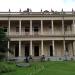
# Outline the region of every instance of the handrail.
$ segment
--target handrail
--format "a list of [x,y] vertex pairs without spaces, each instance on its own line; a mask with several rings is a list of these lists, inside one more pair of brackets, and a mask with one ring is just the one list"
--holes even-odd
[[60,12],[0,12],[0,15],[5,14],[6,15],[10,15],[8,14],[13,15],[17,14],[16,15],[18,14],[19,15],[24,15],[22,14],[26,15],[24,14],[35,15],[42,15],[40,14],[48,15],[46,14],[50,15],[54,14],[55,15],[68,14],[75,14],[75,11],[74,13],[70,11],[66,12],[62,12],[64,13]]

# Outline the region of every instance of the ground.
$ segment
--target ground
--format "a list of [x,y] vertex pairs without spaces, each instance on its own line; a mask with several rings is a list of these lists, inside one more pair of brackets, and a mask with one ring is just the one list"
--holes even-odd
[[45,62],[35,62],[31,63],[31,66],[27,67],[23,68],[25,67],[18,67],[14,64],[11,65],[15,68],[16,68],[16,70],[12,72],[6,73],[0,73],[0,75],[75,75],[75,62],[73,61],[67,61],[59,62],[61,61],[58,62],[49,61]]

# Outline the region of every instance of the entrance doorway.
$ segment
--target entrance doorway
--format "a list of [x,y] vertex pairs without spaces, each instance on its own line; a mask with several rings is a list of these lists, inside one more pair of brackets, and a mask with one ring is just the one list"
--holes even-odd
[[53,46],[51,44],[50,49],[50,56],[53,56]]
[[26,45],[25,48],[25,56],[29,56],[29,46]]
[[18,57],[19,55],[19,46],[17,44],[15,47],[15,57]]
[[39,46],[34,46],[34,56],[39,56]]

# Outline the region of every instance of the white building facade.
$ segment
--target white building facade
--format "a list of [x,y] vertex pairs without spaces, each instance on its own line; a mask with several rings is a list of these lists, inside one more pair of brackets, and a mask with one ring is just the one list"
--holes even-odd
[[13,57],[23,57],[31,55],[31,56],[35,57],[39,57],[43,55],[45,55],[45,57],[46,57],[57,60],[67,58],[65,57],[69,58],[73,58],[75,55],[75,15],[74,11],[70,12],[65,12],[61,11],[63,12],[0,12],[0,27],[4,28],[4,31],[6,34],[10,39],[10,41],[8,41],[8,49],[9,47],[12,51],[13,49],[14,54],[10,54],[8,51],[8,57],[12,58]]

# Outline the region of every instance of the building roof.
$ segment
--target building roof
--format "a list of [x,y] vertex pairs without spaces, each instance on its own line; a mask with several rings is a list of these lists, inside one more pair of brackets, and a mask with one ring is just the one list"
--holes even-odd
[[60,12],[56,11],[52,11],[50,12],[46,10],[46,11],[41,12],[43,11],[39,12],[26,11],[20,12],[22,11],[18,12],[10,12],[12,11],[6,12],[0,12],[0,17],[9,17],[7,16],[11,17],[15,16],[16,17],[17,16],[22,17],[20,16],[24,17],[27,16],[25,17],[35,16],[33,17],[44,16],[75,16],[75,12],[73,11],[62,11]]

